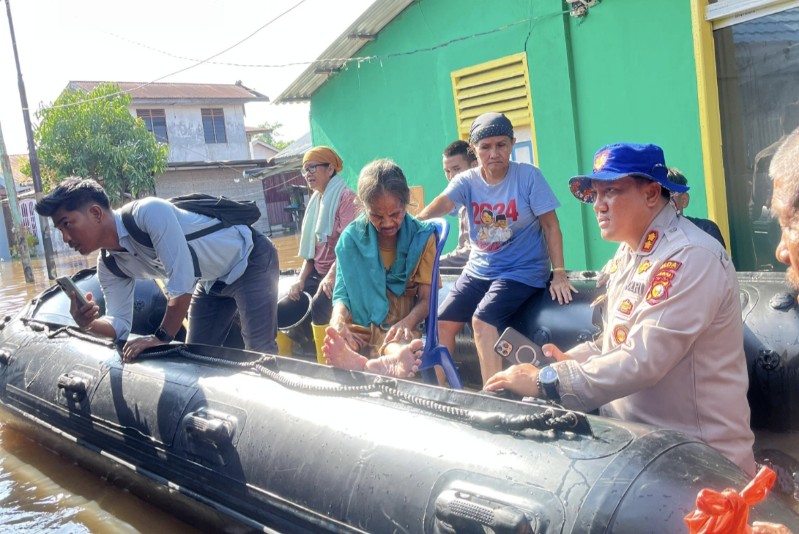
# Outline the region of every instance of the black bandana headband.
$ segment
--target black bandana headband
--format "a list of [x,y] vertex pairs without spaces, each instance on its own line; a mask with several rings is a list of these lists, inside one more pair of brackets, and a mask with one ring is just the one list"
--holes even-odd
[[475,144],[484,138],[496,136],[507,136],[513,139],[513,127],[510,121],[504,114],[491,112],[483,114],[476,118],[472,124],[470,130],[470,136],[469,140],[471,144]]

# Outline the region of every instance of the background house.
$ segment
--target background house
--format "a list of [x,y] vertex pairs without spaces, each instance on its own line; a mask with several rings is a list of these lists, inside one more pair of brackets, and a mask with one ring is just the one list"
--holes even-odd
[[248,179],[260,181],[264,195],[267,200],[267,210],[272,231],[286,230],[291,231],[299,231],[304,209],[310,194],[306,180],[301,176],[302,160],[305,154],[312,146],[310,132],[303,135],[272,157],[266,167],[247,171]]
[[310,101],[312,143],[333,146],[347,163],[343,176],[354,186],[359,168],[376,157],[391,157],[404,169],[411,182],[422,186],[428,202],[444,188],[440,151],[452,140],[467,137],[471,120],[484,111],[504,111],[514,123],[518,142],[513,158],[536,162],[563,204],[559,211],[569,269],[600,268],[616,247],[601,240],[591,207],[576,202],[568,190],[568,178],[591,169],[594,152],[604,144],[621,141],[654,142],[664,147],[668,165],[679,167],[690,181],[692,197],[689,215],[713,218],[723,230],[738,270],[781,268],[773,259],[774,224],[764,202],[754,210],[755,164],[759,151],[780,139],[785,112],[799,97],[796,89],[799,69],[799,9],[794,2],[770,0],[632,0],[556,2],[495,1],[487,11],[481,4],[456,0],[378,0],[325,50],[274,102]]
[[[22,173],[22,167],[28,164],[28,155],[9,155],[9,161],[16,189],[22,225],[26,227],[29,234],[36,237],[36,248],[31,250],[32,254],[43,253],[38,217],[34,210],[35,199],[33,195],[32,179]],[[16,240],[13,233],[13,223],[5,184],[0,184],[0,199],[2,203],[2,220],[0,220],[0,258],[7,260],[11,259]]]
[[[249,139],[244,123],[246,102],[268,102],[269,98],[239,83],[231,84],[151,83],[114,82],[131,96],[130,111],[133,116],[141,118],[157,140],[169,144],[167,171],[156,178],[156,195],[163,198],[196,192],[225,196],[241,200],[254,200],[261,209],[262,219],[253,227],[268,233],[269,227],[265,198],[260,184],[241,179],[244,170],[266,165],[266,158],[254,159],[250,151]],[[71,81],[67,89],[91,91],[102,82],[95,81]]]

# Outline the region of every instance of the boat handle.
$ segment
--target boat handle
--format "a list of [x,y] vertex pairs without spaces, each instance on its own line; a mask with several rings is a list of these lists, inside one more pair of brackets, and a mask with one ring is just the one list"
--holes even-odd
[[448,490],[441,493],[437,498],[435,504],[435,515],[441,531],[464,532],[483,532],[483,527],[488,527],[496,534],[532,534],[538,531],[534,527],[535,519],[529,519],[524,512],[507,504],[494,502],[455,490]]
[[86,396],[88,387],[87,380],[81,377],[71,376],[68,374],[62,374],[58,379],[58,388],[63,391],[64,395],[74,401],[82,401]]
[[184,428],[188,436],[205,441],[211,442],[217,445],[227,444],[231,442],[233,433],[233,426],[231,422],[225,419],[216,417],[202,417],[195,415],[190,415],[184,419]]

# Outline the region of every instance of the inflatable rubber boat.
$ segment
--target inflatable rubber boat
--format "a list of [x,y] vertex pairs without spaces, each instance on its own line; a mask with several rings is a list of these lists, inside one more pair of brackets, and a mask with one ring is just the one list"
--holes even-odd
[[[749,478],[713,449],[681,433],[571,412],[553,404],[523,402],[326,367],[309,361],[235,349],[175,343],[147,353],[133,363],[123,364],[116,344],[77,331],[69,315],[67,297],[55,286],[29,302],[16,317],[5,316],[0,324],[0,406],[8,420],[56,450],[206,530],[279,532],[542,533],[602,533],[685,532],[683,517],[693,509],[700,489],[744,488]],[[569,346],[568,340],[592,334],[589,311],[591,276],[574,276],[582,292],[573,307],[540,306],[518,323],[525,333]],[[166,302],[154,282],[137,282],[133,334],[150,334],[159,326]],[[749,520],[767,520],[797,526],[799,518],[778,495],[772,495],[753,509]],[[74,278],[80,288],[101,296],[94,272],[85,270]],[[773,341],[768,347],[781,358],[785,347]],[[760,299],[752,291],[748,304],[757,309]],[[763,365],[773,357],[762,352]]]

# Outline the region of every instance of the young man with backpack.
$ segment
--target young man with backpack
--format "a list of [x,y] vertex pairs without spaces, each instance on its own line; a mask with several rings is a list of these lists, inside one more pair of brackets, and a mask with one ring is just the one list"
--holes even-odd
[[72,294],[70,312],[80,328],[94,334],[126,341],[132,326],[135,279],[161,279],[165,281],[164,291],[168,301],[165,315],[154,335],[140,337],[124,344],[123,359],[130,362],[145,349],[172,341],[188,311],[187,342],[221,346],[239,309],[242,335],[247,350],[276,352],[278,271],[277,251],[271,241],[245,223],[250,215],[239,216],[233,201],[223,201],[220,209],[194,209],[203,202],[174,203],[153,197],[137,200],[117,210],[111,210],[109,200],[103,188],[93,179],[68,178],[36,204],[35,209],[41,215],[51,217],[55,227],[61,231],[64,242],[83,255],[99,250],[97,272],[105,300],[106,315],[99,316],[99,307],[90,297],[88,305],[80,305]]

